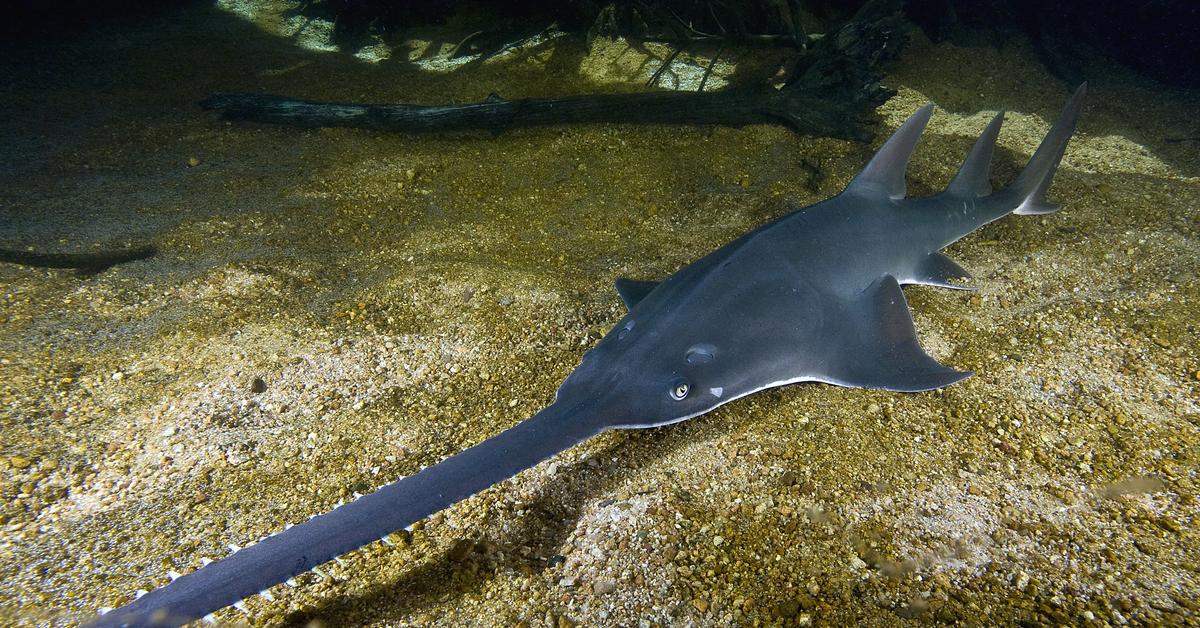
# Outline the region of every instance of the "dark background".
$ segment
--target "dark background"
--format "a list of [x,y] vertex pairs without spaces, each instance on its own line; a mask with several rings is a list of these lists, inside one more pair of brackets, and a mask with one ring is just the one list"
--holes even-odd
[[[961,45],[987,45],[1014,32],[1023,32],[1034,42],[1048,68],[1070,84],[1088,79],[1084,59],[1102,57],[1128,66],[1162,83],[1181,86],[1200,86],[1200,3],[1195,0],[1066,0],[1052,3],[1039,0],[909,0],[903,2],[905,15],[935,41],[951,40]],[[680,35],[682,20],[704,32],[720,32],[735,40],[741,35],[787,35],[797,33],[801,21],[791,17],[800,13],[831,21],[848,19],[864,2],[835,2],[828,0],[618,0],[612,3],[595,0],[512,0],[464,3],[447,0],[313,0],[299,9],[302,13],[336,19],[338,39],[350,46],[373,33],[415,24],[443,22],[461,11],[487,11],[497,15],[497,39],[555,23],[568,30],[595,29],[603,15],[607,28],[629,36],[646,36],[669,39]],[[69,37],[98,25],[158,13],[192,0],[17,0],[8,3],[0,31],[10,41]],[[476,45],[485,47],[499,40],[483,37]]]

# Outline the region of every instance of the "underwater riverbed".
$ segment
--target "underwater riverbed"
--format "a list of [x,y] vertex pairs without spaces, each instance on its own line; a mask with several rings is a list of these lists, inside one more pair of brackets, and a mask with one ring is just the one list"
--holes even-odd
[[[941,190],[995,110],[1008,110],[994,166],[995,182],[1009,182],[1039,142],[1072,89],[1043,71],[1030,44],[1015,34],[996,48],[931,44],[918,32],[884,81],[899,93],[882,107],[874,144],[805,137],[779,126],[562,125],[492,134],[405,136],[344,129],[305,130],[223,122],[194,104],[214,92],[265,92],[324,100],[439,103],[637,89],[653,51],[560,37],[491,61],[445,68],[317,50],[218,8],[193,7],[98,29],[67,42],[15,49],[1,68],[0,247],[75,250],[154,242],[158,255],[92,275],[0,264],[0,615],[4,624],[74,624],[229,551],[440,460],[519,422],[551,402],[556,386],[623,313],[614,278],[658,279],[762,223],[840,192],[891,130],[926,101],[938,106],[909,169],[910,196]],[[1200,460],[1200,277],[1199,98],[1112,67],[1095,80],[1049,197],[1066,208],[1053,216],[1010,216],[965,238],[946,252],[974,274],[978,292],[906,288],[922,345],[941,362],[977,375],[940,391],[915,395],[804,384],[757,394],[675,427],[601,435],[394,536],[302,577],[217,618],[259,625],[557,625],[894,624],[900,617],[948,622],[1177,623],[1193,619],[1200,593],[1197,465]],[[431,47],[448,34],[418,33]]]

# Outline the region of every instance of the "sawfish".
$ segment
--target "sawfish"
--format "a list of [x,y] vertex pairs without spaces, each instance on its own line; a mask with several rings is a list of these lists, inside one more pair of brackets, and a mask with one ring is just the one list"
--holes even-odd
[[523,422],[445,460],[203,566],[94,620],[94,626],[174,626],[201,618],[255,594],[270,596],[269,589],[324,563],[402,529],[607,430],[657,427],[687,420],[764,389],[806,381],[913,393],[947,386],[972,375],[940,364],[921,349],[901,285],[918,284],[967,290],[968,273],[940,250],[971,232],[1008,214],[1039,215],[1058,210],[1045,196],[1074,129],[1087,85],[1080,85],[1023,170],[1009,186],[993,192],[989,181],[992,156],[1003,118],[1000,112],[985,128],[945,191],[929,198],[906,198],[905,169],[934,108],[929,103],[906,120],[839,195],[789,214],[736,239],[660,281],[616,280],[616,289],[629,311],[582,359],[561,385],[553,403]]

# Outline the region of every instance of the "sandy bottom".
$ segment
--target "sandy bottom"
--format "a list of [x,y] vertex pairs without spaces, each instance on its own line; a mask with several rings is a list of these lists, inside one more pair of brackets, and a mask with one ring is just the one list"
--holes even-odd
[[[259,91],[338,100],[436,102],[547,95],[614,88],[583,70],[599,63],[571,40],[550,41],[534,52],[434,75],[402,61],[365,64],[348,55],[304,51],[224,12],[191,9],[141,23],[108,27],[70,41],[15,49],[1,71],[0,246],[66,250],[154,241],[161,254],[92,276],[0,264],[0,623],[75,623],[212,558],[421,468],[514,424],[544,406],[581,356],[622,314],[614,277],[658,278],[773,217],[836,194],[869,158],[872,146],[796,135],[779,127],[569,126],[455,137],[408,137],[349,130],[310,131],[223,123],[193,106],[212,91]],[[946,622],[1161,623],[1192,622],[1200,594],[1197,463],[1200,458],[1200,281],[1199,99],[1109,68],[1097,78],[1051,195],[1067,209],[1049,217],[1009,217],[964,239],[947,252],[976,275],[977,293],[920,288],[906,290],[923,344],[942,362],[978,375],[940,392],[907,395],[809,384],[758,394],[676,427],[600,436],[432,518],[392,547],[376,543],[306,577],[218,618],[257,625],[554,625],[893,624],[901,618]],[[1009,110],[995,169],[997,182],[1009,181],[1036,145],[1071,90],[1042,71],[1027,41],[1011,39],[998,49],[932,45],[917,36],[887,82],[900,92],[881,109],[882,137],[924,101],[939,105],[909,172],[913,196],[940,190],[994,110]]]

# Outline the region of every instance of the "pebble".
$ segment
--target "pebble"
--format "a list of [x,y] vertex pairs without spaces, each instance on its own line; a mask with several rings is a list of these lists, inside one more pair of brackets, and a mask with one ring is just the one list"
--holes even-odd
[[111,374],[111,379],[115,381],[119,381],[123,379],[125,374],[119,371],[118,371]]
[[257,394],[262,393],[266,391],[267,387],[266,383],[264,379],[260,377],[254,377],[250,385],[250,392]]
[[692,604],[699,612],[703,613],[707,611],[709,605],[708,601],[702,598],[696,598],[692,600]]
[[189,167],[197,167],[202,163],[200,159],[194,156],[188,158],[187,163]]
[[714,545],[718,547],[722,545],[724,543],[725,539],[721,536],[716,536],[713,540]]
[[599,580],[594,583],[593,588],[594,592],[601,595],[611,593],[616,590],[616,585],[614,581],[605,579],[607,580]]
[[31,466],[32,460],[23,456],[18,455],[16,456],[12,456],[8,458],[9,465],[16,469],[21,470],[25,469]]

